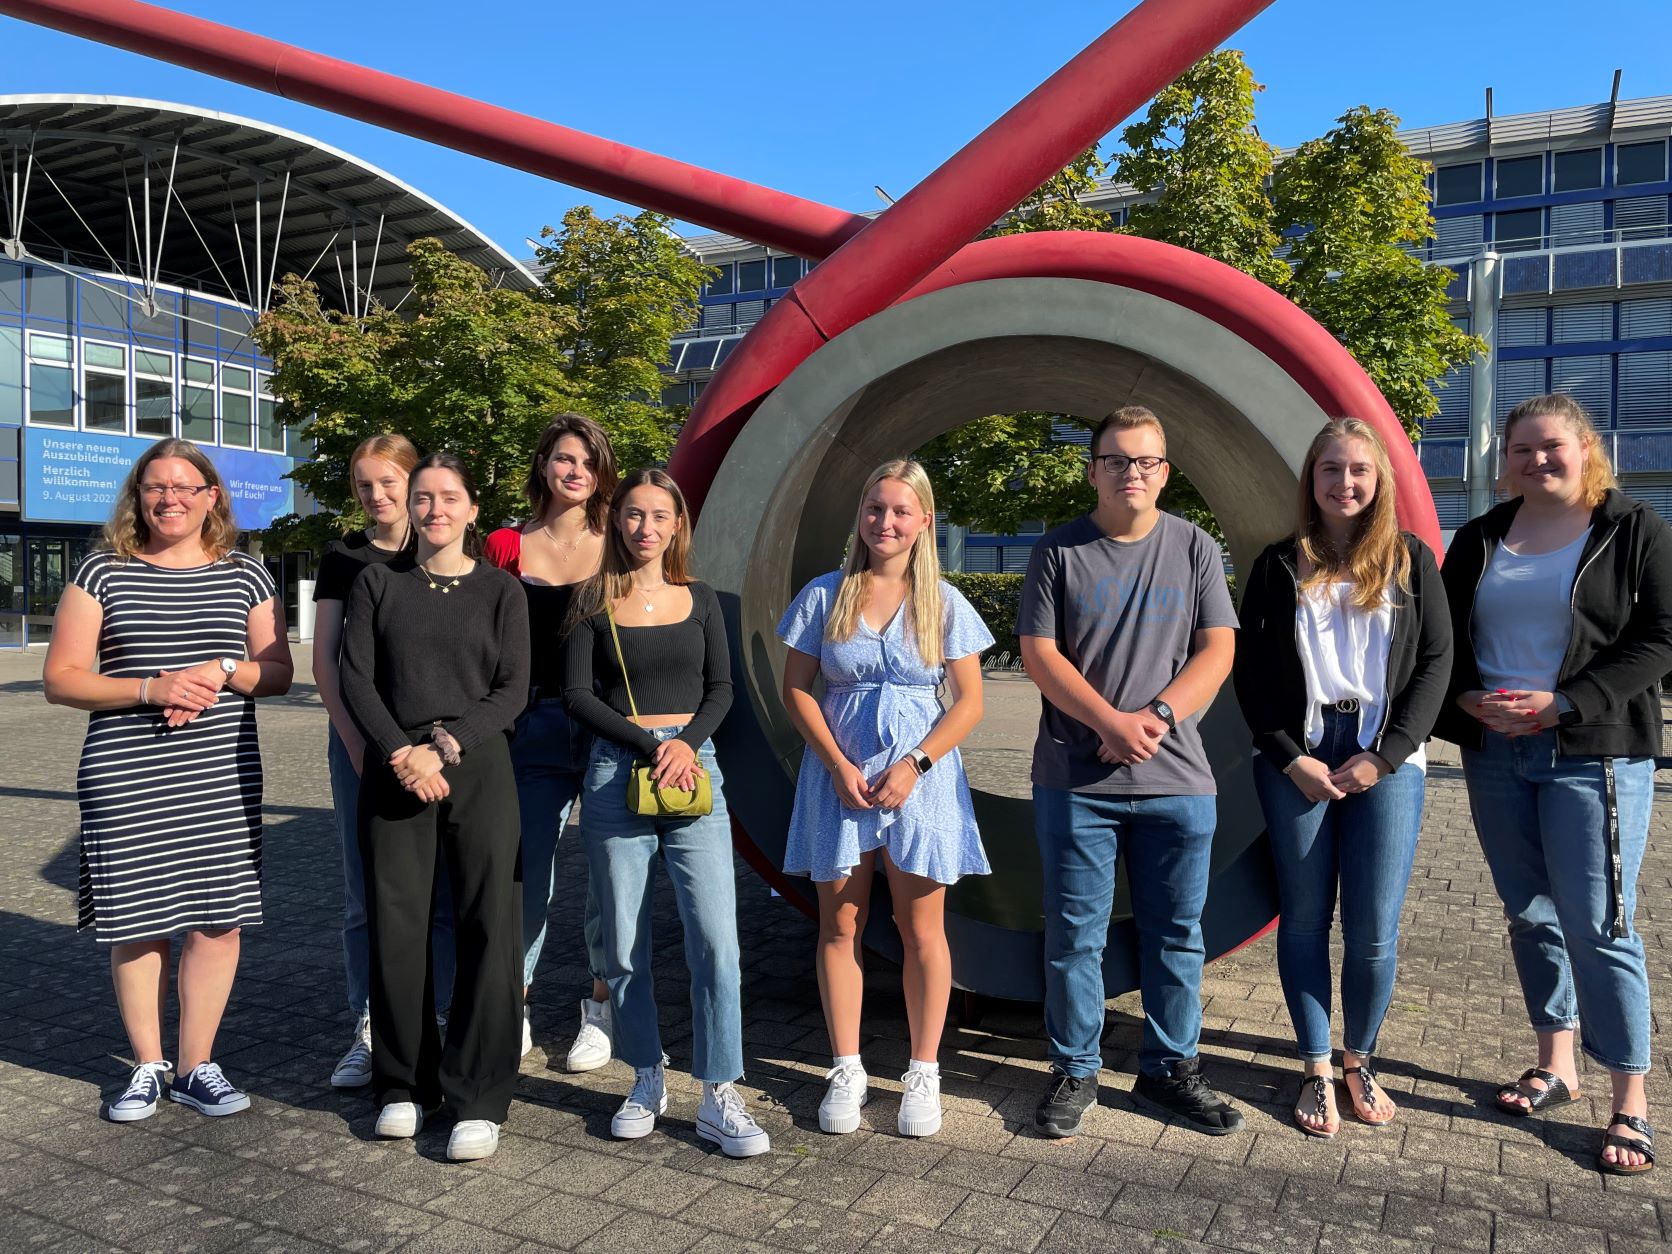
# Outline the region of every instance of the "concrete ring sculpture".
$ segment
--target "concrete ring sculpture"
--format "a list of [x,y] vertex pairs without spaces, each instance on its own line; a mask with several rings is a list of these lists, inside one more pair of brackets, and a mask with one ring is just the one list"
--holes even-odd
[[[718,742],[739,844],[747,859],[782,893],[809,909],[812,886],[779,871],[802,745],[778,698],[784,652],[772,628],[800,585],[839,563],[858,491],[870,468],[972,418],[995,412],[1040,408],[1095,417],[1123,403],[1147,403],[1168,423],[1170,456],[1201,489],[1223,526],[1238,570],[1292,524],[1298,470],[1308,443],[1327,417],[1350,412],[1391,430],[1385,403],[1345,351],[1291,302],[1241,273],[1181,249],[1117,236],[1040,234],[973,244],[936,280],[825,344],[789,373],[740,429],[705,494],[695,539],[702,570],[727,605],[739,699]],[[994,875],[965,879],[947,894],[947,925],[957,984],[984,994],[1030,1000],[1043,998],[1041,884],[1030,802],[986,793],[975,776],[971,782]],[[1249,771],[1249,738],[1228,687],[1207,714],[1203,730],[1222,790],[1204,935],[1210,957],[1234,950],[1268,928],[1276,913],[1275,887]],[[1438,544],[1433,507],[1408,440],[1391,438],[1404,526]],[[1138,987],[1136,939],[1122,887],[1103,967],[1109,996]],[[882,953],[898,955],[898,939],[880,901],[865,942]]]

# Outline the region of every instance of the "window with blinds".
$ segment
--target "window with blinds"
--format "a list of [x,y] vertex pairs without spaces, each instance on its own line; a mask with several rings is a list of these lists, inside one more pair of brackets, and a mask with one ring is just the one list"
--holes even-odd
[[1672,426],[1672,351],[1623,354],[1618,357],[1618,426],[1635,428]]
[[1622,484],[1622,490],[1629,496],[1648,505],[1664,518],[1672,520],[1672,483],[1656,482],[1641,483],[1628,480]]
[[1541,346],[1548,342],[1547,327],[1549,311],[1544,308],[1527,308],[1505,309],[1499,311],[1496,332],[1496,343],[1499,348],[1512,347]]
[[1598,342],[1612,340],[1613,307],[1611,303],[1590,303],[1579,305],[1560,306],[1554,309],[1552,321],[1552,341],[1559,344]]
[[1551,390],[1571,397],[1580,402],[1598,426],[1609,425],[1612,417],[1612,356],[1604,354],[1557,358],[1552,361]]
[[1653,238],[1664,235],[1668,219],[1668,196],[1656,196],[1624,198],[1614,201],[1614,226],[1622,240]]
[[1432,495],[1441,530],[1455,530],[1469,521],[1468,495],[1466,490],[1433,490]]
[[741,327],[753,326],[765,315],[767,303],[763,300],[739,301],[735,306],[736,312],[736,324]]
[[1546,392],[1546,359],[1499,361],[1496,370],[1496,417],[1501,421],[1519,402]]
[[1439,219],[1435,222],[1434,253],[1438,256],[1455,256],[1472,254],[1478,250],[1484,238],[1484,218],[1479,215],[1464,216]]
[[1465,436],[1468,432],[1471,396],[1471,369],[1467,364],[1453,369],[1430,386],[1440,406],[1438,412],[1423,421],[1423,435],[1439,438]]
[[1552,245],[1557,247],[1600,243],[1603,239],[1604,221],[1603,204],[1598,200],[1583,203],[1553,206],[1550,211],[1549,231],[1552,238]]
[[1649,298],[1620,301],[1620,337],[1627,340],[1672,335],[1672,298]]

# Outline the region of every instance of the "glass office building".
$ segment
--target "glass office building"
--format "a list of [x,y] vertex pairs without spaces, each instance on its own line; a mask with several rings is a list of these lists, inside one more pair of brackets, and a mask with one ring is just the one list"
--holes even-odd
[[[227,481],[241,529],[254,532],[283,515],[313,508],[286,474],[307,451],[277,419],[269,363],[254,344],[253,329],[276,280],[289,273],[311,275],[325,300],[350,313],[375,301],[396,306],[411,285],[404,250],[413,239],[432,235],[510,285],[532,286],[529,271],[447,210],[392,177],[311,139],[249,120],[154,102],[106,97],[0,96],[0,551],[0,647],[45,642],[63,585],[97,536],[132,461],[158,437],[179,436],[200,444]],[[268,558],[293,614],[302,557]]]
[[[1602,430],[1626,490],[1672,518],[1672,187],[1668,164],[1672,97],[1654,97],[1408,130],[1400,135],[1409,150],[1432,164],[1434,238],[1419,251],[1423,259],[1457,272],[1451,290],[1454,318],[1489,341],[1488,358],[1435,382],[1440,411],[1424,424],[1418,450],[1444,529],[1453,529],[1490,503],[1495,464],[1472,482],[1467,453],[1469,431],[1496,425],[1518,401],[1545,391],[1568,392],[1584,402]],[[703,296],[697,324],[671,346],[665,398],[690,404],[745,331],[805,272],[806,263],[724,235],[705,235],[685,241],[694,254],[721,272]],[[978,571],[1023,571],[1039,526],[1012,537],[953,531],[942,550],[950,567]],[[1110,182],[1085,200],[1120,219],[1137,193]],[[1085,432],[1065,423],[1058,438],[1084,443]]]

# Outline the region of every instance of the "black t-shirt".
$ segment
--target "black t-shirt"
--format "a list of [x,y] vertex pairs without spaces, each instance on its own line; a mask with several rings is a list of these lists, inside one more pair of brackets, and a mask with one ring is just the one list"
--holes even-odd
[[367,566],[387,564],[402,556],[402,550],[389,550],[375,546],[363,530],[357,530],[329,544],[319,566],[313,600],[317,603],[330,600],[346,603],[356,578]]

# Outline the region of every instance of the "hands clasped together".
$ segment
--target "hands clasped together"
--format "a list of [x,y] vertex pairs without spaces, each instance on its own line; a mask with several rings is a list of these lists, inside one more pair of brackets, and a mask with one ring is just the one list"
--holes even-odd
[[226,686],[227,678],[218,661],[212,661],[175,671],[164,671],[145,682],[146,704],[163,707],[165,724],[172,728],[181,727],[197,718],[202,711],[213,707],[221,690]]
[[901,806],[914,790],[919,774],[911,761],[903,758],[887,768],[873,780],[868,780],[858,767],[843,758],[830,771],[837,796],[842,805],[848,808],[865,810],[873,808],[893,809]]
[[1473,690],[1460,694],[1456,704],[1491,730],[1510,737],[1536,734],[1556,724],[1558,713],[1554,693],[1547,691],[1509,690]]

